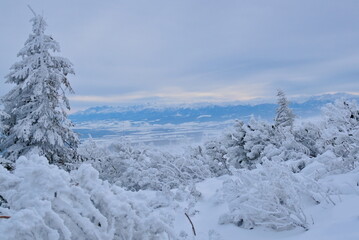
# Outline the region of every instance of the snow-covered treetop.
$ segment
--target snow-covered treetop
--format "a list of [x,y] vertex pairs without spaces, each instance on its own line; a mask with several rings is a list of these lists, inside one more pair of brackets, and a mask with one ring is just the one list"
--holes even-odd
[[[72,63],[68,60],[64,58],[56,56],[51,56],[50,52],[60,52],[60,44],[54,40],[51,35],[46,35],[45,30],[47,25],[43,16],[37,14],[29,21],[33,22],[32,31],[25,43],[25,46],[21,49],[17,55],[23,59],[19,62],[15,63],[11,68],[11,72],[6,77],[8,83],[12,83],[19,84],[24,82],[29,79],[29,80],[40,77],[44,78],[53,71],[57,73],[54,76],[71,92],[73,91],[66,77],[69,73],[74,75],[74,71],[72,67]],[[68,103],[66,107],[69,108]]]
[[59,44],[55,41],[53,39],[50,35],[46,35],[45,32],[47,25],[42,15],[35,15],[30,21],[33,25],[32,30],[32,34],[30,34],[28,39],[25,43],[25,47],[18,52],[18,56],[28,56],[32,55],[36,53],[41,53],[46,51],[50,49],[54,51],[55,52],[59,52],[60,48]]
[[289,103],[286,97],[284,92],[282,90],[278,90],[277,93],[278,101],[277,99],[278,107],[276,113],[275,120],[275,124],[276,126],[287,127],[292,127],[293,125],[294,119],[295,117],[292,111],[289,107]]

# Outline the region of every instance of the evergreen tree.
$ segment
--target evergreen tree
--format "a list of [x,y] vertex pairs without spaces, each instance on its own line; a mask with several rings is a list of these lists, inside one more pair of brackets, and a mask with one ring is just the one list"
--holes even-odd
[[31,20],[33,25],[31,33],[25,43],[25,46],[19,51],[18,55],[22,59],[10,68],[10,72],[6,77],[6,83],[11,83],[17,85],[1,99],[4,106],[5,117],[1,117],[1,121],[3,126],[2,133],[2,139],[0,147],[4,157],[10,160],[15,161],[20,155],[24,155],[30,152],[37,152],[47,158],[50,163],[62,164],[69,161],[75,157],[78,143],[77,135],[71,130],[72,124],[67,118],[66,109],[70,109],[69,102],[65,95],[65,91],[73,92],[67,77],[68,74],[75,74],[71,63],[66,59],[58,56],[54,56],[50,53],[61,51],[59,45],[50,35],[45,35],[45,29],[47,25],[43,17],[34,12],[34,16]]
[[292,111],[289,107],[289,103],[287,99],[286,98],[285,94],[282,90],[278,90],[277,93],[278,101],[277,99],[278,107],[276,111],[275,122],[275,126],[278,127],[288,127],[292,128],[293,126],[294,119],[295,117]]
[[264,152],[267,147],[278,144],[277,137],[274,130],[273,131],[272,125],[266,122],[252,117],[248,124],[244,125],[245,136],[243,140],[244,140],[244,145],[243,145],[246,156],[241,162],[241,166],[247,168],[253,168],[257,164],[262,162],[262,158],[265,156]]
[[224,139],[224,145],[227,153],[226,153],[225,157],[229,165],[233,166],[236,168],[244,167],[244,165],[246,165],[248,158],[246,155],[247,151],[244,148],[245,141],[244,140],[246,133],[247,126],[242,121],[238,120],[236,120],[235,124],[231,130],[231,131],[225,134]]

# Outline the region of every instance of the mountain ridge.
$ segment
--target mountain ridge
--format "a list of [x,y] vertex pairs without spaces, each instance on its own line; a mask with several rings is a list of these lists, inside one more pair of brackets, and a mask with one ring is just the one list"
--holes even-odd
[[[265,120],[272,120],[274,116],[276,107],[276,103],[264,103],[252,105],[240,102],[227,102],[222,103],[206,103],[184,104],[169,105],[149,104],[150,103],[115,107],[113,106],[100,106],[92,107],[83,111],[72,114],[68,117],[75,122],[101,121],[105,120],[128,121],[143,121],[152,123],[163,124],[169,123],[176,124],[191,122],[223,121],[233,119],[238,119],[245,120],[253,116],[259,117]],[[321,108],[326,104],[341,98],[359,100],[359,96],[345,93],[339,93],[335,94],[327,94],[302,98],[294,98],[291,102],[290,106],[293,110],[297,117],[304,118],[319,115]]]

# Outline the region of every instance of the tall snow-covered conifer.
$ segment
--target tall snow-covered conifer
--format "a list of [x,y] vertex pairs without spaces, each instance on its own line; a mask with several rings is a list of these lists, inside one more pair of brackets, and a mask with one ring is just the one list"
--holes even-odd
[[289,107],[289,103],[286,97],[284,92],[282,90],[278,90],[277,93],[278,101],[277,99],[278,107],[276,112],[275,121],[275,126],[280,127],[288,127],[292,128],[295,116],[294,115],[292,111]]
[[3,126],[0,148],[5,158],[14,161],[21,155],[34,151],[46,157],[50,163],[62,164],[71,161],[76,155],[76,151],[78,143],[77,135],[71,130],[72,124],[67,118],[66,109],[70,109],[69,102],[65,95],[65,91],[73,92],[67,77],[68,74],[74,74],[72,63],[65,58],[57,56],[53,56],[52,53],[61,51],[59,45],[50,35],[45,34],[46,23],[43,16],[35,13],[31,21],[33,25],[31,33],[25,43],[25,46],[19,51],[18,56],[22,59],[10,68],[10,72],[6,77],[6,82],[15,84],[14,88],[2,98],[6,117],[1,117],[1,121]]

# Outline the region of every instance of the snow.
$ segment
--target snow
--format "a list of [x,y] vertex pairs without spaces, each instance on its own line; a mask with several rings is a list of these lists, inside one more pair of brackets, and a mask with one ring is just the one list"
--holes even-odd
[[[91,138],[78,148],[78,140],[64,110],[71,108],[61,85],[71,92],[71,88],[66,76],[74,73],[71,63],[65,58],[52,56],[48,51],[59,51],[59,44],[49,35],[44,34],[46,24],[43,17],[34,12],[33,31],[18,55],[23,59],[14,64],[6,77],[8,82],[17,84],[2,100],[4,111],[0,109],[0,146],[4,159],[0,157],[0,237],[5,240],[30,240],[34,239],[69,240],[85,239],[90,240],[202,240],[269,239],[310,240],[359,239],[359,105],[353,100],[338,100],[325,106],[322,118],[313,122],[297,121],[283,91],[278,91],[278,105],[274,122],[270,123],[253,117],[248,122],[238,121],[233,122],[233,107],[226,109],[213,105],[197,105],[197,114],[189,114],[193,109],[182,107],[164,107],[145,105],[120,109],[103,107],[88,110],[88,117],[97,112],[116,116],[117,112],[132,112],[132,116],[141,117],[136,121],[112,122],[104,121],[102,130],[106,132],[120,132],[130,128],[137,136],[136,142],[149,142],[151,138],[167,140],[181,136],[176,148],[164,150],[147,145],[133,145],[125,138],[109,144],[95,142]],[[196,138],[203,129],[208,139],[203,143],[199,143],[199,138],[191,140],[197,141],[195,145],[183,147],[191,137]],[[233,123],[233,127],[217,135],[218,131]],[[79,127],[85,129],[95,124],[91,121]],[[331,95],[317,100],[325,103]],[[165,118],[158,118],[159,111]],[[202,111],[204,106],[210,111]]]
[[[308,231],[301,229],[296,229],[289,231],[279,232],[261,228],[256,228],[251,230],[240,228],[234,225],[219,225],[218,220],[221,214],[227,210],[226,204],[218,202],[217,192],[221,190],[225,177],[208,179],[198,184],[196,189],[202,193],[202,197],[195,207],[199,213],[192,217],[197,233],[197,237],[192,239],[208,240],[208,233],[213,230],[220,235],[222,240],[236,240],[240,239],[257,240],[276,240],[280,239],[293,240],[317,240],[321,239],[332,240],[337,240],[341,239],[350,240],[355,240],[359,239],[359,209],[358,205],[359,199],[358,186],[355,193],[347,195],[339,195],[335,196],[336,205],[328,204],[308,207],[304,210],[310,218],[310,221],[315,221],[311,225]],[[176,216],[176,220],[175,224],[177,232],[184,230],[189,236],[193,235],[190,224],[182,212],[178,211]],[[343,177],[342,174],[337,176],[332,176],[330,181],[334,180],[339,184],[346,184],[348,179]],[[352,179],[358,177],[358,173],[348,178]]]
[[[236,179],[236,175],[209,178],[194,185],[193,189],[176,189],[160,191],[149,190],[136,192],[129,192],[99,179],[99,173],[88,164],[83,164],[80,168],[69,173],[53,165],[49,165],[44,157],[33,156],[29,158],[21,157],[16,163],[16,169],[12,174],[0,166],[0,194],[7,200],[7,204],[0,205],[0,215],[10,216],[10,219],[0,219],[0,233],[3,239],[162,239],[233,240],[242,239],[259,240],[263,239],[314,240],[322,239],[331,240],[343,239],[350,240],[359,239],[359,186],[359,166],[346,173],[321,175],[318,182],[322,185],[330,188],[331,198],[335,204],[324,201],[319,205],[303,204],[303,210],[308,218],[309,226],[307,231],[302,228],[297,228],[287,231],[277,231],[262,227],[256,227],[252,230],[240,228],[233,224],[219,224],[219,218],[230,209],[228,203],[222,198],[223,186],[229,179]],[[193,236],[191,225],[184,213],[188,213],[195,227],[197,237]]]
[[22,157],[17,160],[15,172],[11,173],[0,167],[0,192],[3,198],[7,200],[7,206],[0,206],[0,214],[10,216],[9,220],[1,219],[0,232],[2,239],[95,239],[168,239],[172,234],[172,223],[170,214],[162,212],[160,208],[155,210],[150,204],[150,199],[138,193],[125,192],[124,190],[99,179],[99,173],[88,164],[81,165],[79,169],[69,173],[53,165],[49,165],[46,158],[33,155],[29,158]]
[[[82,144],[78,153],[87,161],[73,164],[73,171],[66,171],[51,163],[44,157],[28,154],[17,159],[12,172],[0,166],[0,216],[9,216],[10,218],[0,218],[0,235],[5,239],[118,239],[122,240],[149,239],[205,240],[266,239],[312,240],[323,239],[359,239],[359,170],[357,144],[359,112],[356,103],[337,102],[327,106],[324,120],[313,123],[302,122],[292,126],[275,127],[269,123],[254,119],[246,124],[239,122],[219,139],[212,139],[204,144],[168,152],[147,146],[134,146],[125,141],[107,144],[90,141]],[[196,233],[195,237],[187,215],[193,223]],[[5,166],[7,160],[1,159]]]

